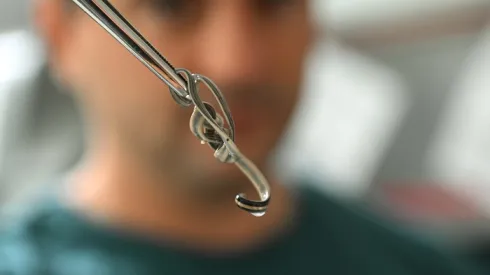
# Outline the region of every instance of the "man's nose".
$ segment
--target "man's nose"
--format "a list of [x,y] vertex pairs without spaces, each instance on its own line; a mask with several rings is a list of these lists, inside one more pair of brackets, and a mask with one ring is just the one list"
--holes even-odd
[[260,22],[254,18],[253,14],[244,10],[224,9],[215,12],[200,29],[198,41],[196,41],[197,60],[195,62],[197,72],[208,76],[218,83],[236,83],[254,81],[258,81],[258,78],[262,77],[265,70],[266,58],[264,43],[261,33]]

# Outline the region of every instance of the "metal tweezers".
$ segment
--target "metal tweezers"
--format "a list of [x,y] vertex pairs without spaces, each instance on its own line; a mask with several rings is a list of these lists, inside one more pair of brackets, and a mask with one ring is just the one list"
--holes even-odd
[[[215,84],[207,77],[191,73],[184,69],[177,69],[160,54],[124,17],[108,0],[71,0],[118,41],[162,81],[168,86],[174,99],[182,105],[189,106],[193,103],[195,107],[190,126],[192,132],[204,142],[208,143],[215,150],[215,157],[223,162],[234,163],[250,180],[259,194],[260,200],[248,200],[243,193],[235,196],[235,202],[237,206],[255,216],[264,216],[270,200],[270,188],[268,182],[258,168],[240,152],[234,142],[234,123],[224,98]],[[199,97],[197,86],[199,82],[204,83],[213,93],[219,104],[231,129],[223,129],[222,119],[209,104],[202,102]],[[214,135],[209,136],[209,131],[213,131]]]

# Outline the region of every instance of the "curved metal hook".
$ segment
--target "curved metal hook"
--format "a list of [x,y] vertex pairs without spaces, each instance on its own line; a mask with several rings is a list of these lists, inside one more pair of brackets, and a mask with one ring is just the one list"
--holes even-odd
[[215,149],[215,157],[223,162],[234,163],[247,177],[251,181],[260,196],[260,201],[251,200],[246,198],[245,194],[238,194],[235,198],[235,202],[237,206],[255,216],[263,216],[267,210],[270,200],[270,188],[266,179],[257,167],[239,151],[236,145],[232,140],[220,135],[221,139],[225,141],[216,148],[213,145],[214,140],[209,140],[205,135],[203,129],[204,123],[209,121],[203,113],[208,112],[205,107],[203,112],[196,106],[190,121],[191,131],[199,138],[207,142],[211,148]]
[[[234,135],[234,122],[226,102],[218,87],[207,77],[192,74],[188,71],[184,69],[177,69],[177,72],[183,76],[190,83],[187,90],[191,99],[195,106],[193,114],[191,117],[190,126],[192,132],[199,138],[209,143],[212,148],[215,149],[215,155],[220,161],[225,162],[234,163],[247,177],[252,183],[259,194],[260,200],[253,200],[247,199],[245,194],[238,194],[235,198],[235,202],[238,207],[250,213],[255,216],[264,216],[270,201],[270,187],[265,177],[255,165],[240,152],[233,139]],[[217,114],[211,114],[206,104],[200,99],[198,85],[199,82],[203,82],[208,88],[217,100],[220,107],[223,112],[230,127],[230,137],[226,132]],[[218,148],[214,148],[209,140],[205,135],[203,129],[206,122],[212,128],[220,138],[222,143]]]

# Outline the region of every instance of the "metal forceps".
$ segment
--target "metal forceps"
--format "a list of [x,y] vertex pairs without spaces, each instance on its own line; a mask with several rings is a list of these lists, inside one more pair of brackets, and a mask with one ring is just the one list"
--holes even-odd
[[[270,199],[270,187],[265,177],[257,167],[240,152],[234,141],[235,124],[223,95],[211,79],[201,75],[192,73],[185,69],[177,69],[168,62],[119,12],[108,0],[71,0],[118,41],[152,72],[169,87],[172,98],[180,105],[186,107],[194,105],[194,110],[190,119],[190,128],[192,132],[203,144],[207,144],[215,151],[214,156],[223,163],[234,163],[250,180],[259,194],[260,200],[250,200],[243,194],[238,194],[234,199],[238,207],[258,217],[263,216],[267,209]],[[217,101],[225,117],[224,119],[209,103],[202,101],[199,95],[199,83],[204,84],[212,93]],[[228,128],[224,127],[226,121]]]

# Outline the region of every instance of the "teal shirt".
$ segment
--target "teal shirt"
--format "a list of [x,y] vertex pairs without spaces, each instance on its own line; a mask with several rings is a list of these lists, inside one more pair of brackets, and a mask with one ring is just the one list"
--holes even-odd
[[180,249],[166,243],[155,243],[139,237],[127,235],[90,222],[62,207],[53,201],[39,208],[15,228],[0,236],[0,275],[154,275],[158,274],[201,275],[251,275],[272,274],[287,275],[291,274],[388,275],[458,275],[479,274],[458,260],[450,257],[421,241],[412,239],[409,234],[401,233],[351,207],[346,206],[311,189],[303,188],[301,192],[299,213],[294,230],[246,253],[222,255],[203,255]]

